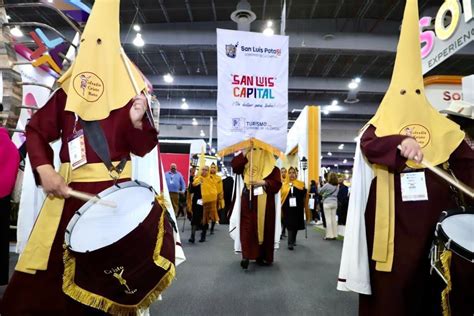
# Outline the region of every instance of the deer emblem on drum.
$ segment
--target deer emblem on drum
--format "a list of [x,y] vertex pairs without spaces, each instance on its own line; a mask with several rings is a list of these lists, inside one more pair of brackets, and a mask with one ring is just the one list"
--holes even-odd
[[120,271],[120,273],[115,272],[113,273],[113,277],[115,277],[120,283],[122,285],[126,287],[125,293],[128,294],[133,294],[137,292],[137,289],[135,289],[131,290],[127,284],[127,281],[123,278],[123,274],[125,269],[123,267]]

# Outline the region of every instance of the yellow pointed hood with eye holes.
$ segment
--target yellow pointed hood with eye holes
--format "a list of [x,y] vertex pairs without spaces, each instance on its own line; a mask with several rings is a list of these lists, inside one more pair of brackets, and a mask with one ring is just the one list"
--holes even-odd
[[[419,20],[417,0],[407,0],[392,78],[389,88],[375,115],[369,123],[376,127],[376,135],[380,137],[397,134],[405,135],[411,133],[421,146],[426,160],[436,165],[446,162],[453,151],[457,148],[464,138],[464,134],[457,125],[440,114],[431,105],[425,95],[423,80],[419,34]],[[409,167],[420,168],[413,162],[408,162]]]
[[124,107],[136,94],[131,78],[128,73],[126,63],[130,66],[131,74],[140,91],[144,90],[146,86],[142,77],[122,50],[120,39],[120,27],[119,22],[120,0],[96,0],[81,38],[79,52],[74,62],[69,69],[58,81],[61,86],[68,96],[65,110],[75,113],[84,120],[89,121],[101,120],[107,118],[111,111]]
[[[440,114],[431,106],[425,95],[422,72],[420,43],[419,38],[419,25],[418,4],[417,0],[407,0],[402,25],[391,83],[374,117],[368,122],[376,128],[375,134],[379,137],[391,135],[412,135],[421,146],[425,159],[435,165],[446,162],[454,151],[464,139],[464,134],[457,125]],[[377,179],[376,194],[376,211],[372,258],[376,263],[376,271],[391,272],[395,253],[395,198],[394,173],[390,172],[386,166],[372,165]],[[423,168],[413,161],[407,161],[408,166],[414,168]]]

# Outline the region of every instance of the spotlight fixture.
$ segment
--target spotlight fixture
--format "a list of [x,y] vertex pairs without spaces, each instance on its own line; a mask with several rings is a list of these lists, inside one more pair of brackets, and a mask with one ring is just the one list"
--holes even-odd
[[327,154],[330,158],[332,156],[332,152],[328,152]]
[[187,110],[189,109],[189,105],[184,101],[184,103],[183,101],[180,107],[182,108],[180,109]]
[[347,163],[347,159],[344,159],[343,162],[343,164],[346,164]]
[[165,83],[172,83],[174,80],[173,76],[169,73],[165,74],[163,77],[163,81],[164,79]]
[[344,144],[340,144],[338,147],[339,150],[343,150],[344,148]]
[[21,30],[18,26],[16,26],[10,29],[11,36],[12,34],[15,37],[21,37],[23,36],[23,32]]
[[334,168],[335,166],[337,169],[338,165],[339,164],[334,164]]
[[333,100],[331,104],[333,106],[338,105],[338,100]]
[[356,77],[354,80],[357,84],[361,83],[361,78],[360,77]]
[[268,20],[267,25],[263,32],[264,35],[270,36],[274,35],[274,30],[272,29],[273,23],[272,21],[269,21]]
[[200,133],[200,137],[205,137],[205,134],[203,130],[201,130]]
[[324,110],[323,113],[325,115],[329,115],[330,111],[328,110]]
[[197,120],[195,119],[197,118],[193,118],[192,120],[192,124],[193,126],[197,126],[198,124]]
[[133,44],[138,47],[142,47],[146,44],[145,43],[143,39],[141,34],[139,33],[137,33],[135,39],[133,40]]
[[351,90],[354,90],[358,88],[358,86],[359,86],[357,82],[353,81],[352,81],[348,84],[348,88]]
[[133,27],[133,29],[137,32],[141,31],[141,27],[137,24],[136,23]]

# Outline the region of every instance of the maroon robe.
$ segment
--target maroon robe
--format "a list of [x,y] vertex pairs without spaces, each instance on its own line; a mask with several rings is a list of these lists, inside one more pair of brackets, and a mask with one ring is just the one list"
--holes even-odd
[[[252,199],[252,209],[249,208],[249,191],[245,188],[241,198],[241,211],[240,234],[242,249],[242,258],[251,260],[262,259],[267,263],[273,263],[275,240],[275,196],[279,191],[282,185],[280,171],[276,166],[271,173],[264,179],[266,183],[265,188],[267,195],[264,230],[264,240],[262,245],[259,245],[258,238],[258,216],[257,218],[258,201],[257,197]],[[245,166],[248,162],[247,158],[241,154],[232,159],[232,167],[234,172],[239,175],[243,175]]]
[[[401,197],[400,174],[405,167],[406,159],[401,156],[397,147],[407,136],[396,135],[381,137],[376,136],[374,127],[370,126],[365,132],[361,140],[361,149],[370,162],[387,166],[395,175],[395,243],[393,266],[392,271],[388,273],[375,270],[375,261],[369,259],[372,295],[360,295],[359,314],[372,316],[409,315],[439,315],[441,310],[441,296],[440,291],[444,286],[436,275],[430,275],[430,261],[428,257],[433,239],[435,228],[442,211],[457,207],[448,184],[438,176],[425,168],[426,181],[429,201],[403,202]],[[464,141],[451,155],[449,161],[451,167],[458,179],[474,187],[474,153]],[[474,299],[471,282],[472,278],[463,284],[459,281],[453,280],[453,285],[456,289],[451,294],[451,304],[453,315],[468,315],[463,312]],[[371,185],[365,216],[369,258],[372,256],[375,221],[376,197],[376,178]],[[453,253],[454,264],[460,264],[469,269],[470,264],[472,276],[472,264],[463,261]],[[458,294],[465,295],[464,300],[469,297],[470,292],[470,302],[462,302]],[[453,276],[458,275],[455,270]],[[473,313],[471,309],[469,316]]]
[[[48,269],[44,271],[37,271],[35,275],[15,271],[5,292],[0,311],[2,315],[88,315],[101,312],[91,309],[72,300],[62,292],[63,258],[63,247],[65,229],[73,215],[85,202],[71,198],[66,199],[59,226],[52,247],[48,264]],[[53,165],[53,151],[48,143],[60,138],[62,142],[60,153],[61,162],[69,162],[68,144],[67,139],[72,135],[75,122],[75,114],[64,110],[67,96],[61,88],[50,99],[45,106],[34,115],[26,128],[27,150],[34,170],[39,166],[46,164]],[[132,102],[125,106],[111,112],[109,116],[100,122],[109,146],[110,154],[112,161],[119,161],[123,158],[130,159],[130,153],[141,156],[152,150],[157,145],[157,132],[144,117],[143,124],[143,130],[135,129],[131,122],[129,114]],[[96,194],[112,186],[114,181],[103,181],[105,182],[69,183],[70,187],[75,190]],[[100,163],[101,161],[86,141],[86,154],[88,163]]]

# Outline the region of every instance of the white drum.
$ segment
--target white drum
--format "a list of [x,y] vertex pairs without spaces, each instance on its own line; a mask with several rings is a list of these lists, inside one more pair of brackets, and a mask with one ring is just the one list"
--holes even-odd
[[119,240],[125,236],[138,226],[148,215],[152,209],[156,194],[153,188],[145,183],[137,181],[131,181],[118,184],[98,194],[100,199],[116,202],[117,208],[113,208],[92,202],[88,202],[79,209],[73,217],[67,227],[65,237],[65,242],[68,248],[74,251],[83,253],[93,251],[102,248]]

